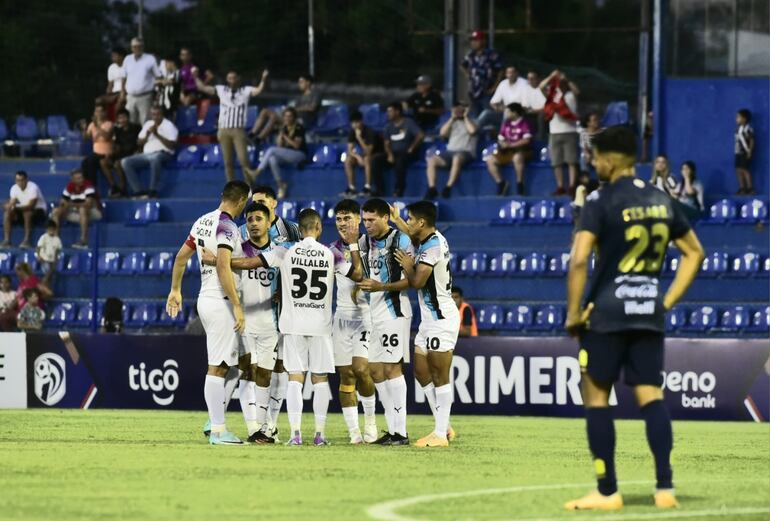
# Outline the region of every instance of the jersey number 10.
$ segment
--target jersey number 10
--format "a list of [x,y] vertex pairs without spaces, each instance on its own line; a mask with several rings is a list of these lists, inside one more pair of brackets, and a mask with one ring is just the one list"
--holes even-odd
[[[655,223],[649,228],[640,224],[630,226],[625,231],[625,242],[635,241],[629,250],[619,263],[618,269],[621,273],[658,272],[661,268],[669,240],[669,226],[664,223]],[[647,252],[652,239],[652,252]]]

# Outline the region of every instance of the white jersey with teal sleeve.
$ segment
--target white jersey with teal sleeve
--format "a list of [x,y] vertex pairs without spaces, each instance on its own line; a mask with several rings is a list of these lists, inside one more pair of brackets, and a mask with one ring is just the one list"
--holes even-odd
[[[242,297],[242,304],[246,321],[246,332],[255,335],[260,335],[278,331],[278,307],[274,300],[274,296],[277,292],[279,275],[277,268],[262,267],[256,269],[242,270],[240,278],[241,282],[240,286]],[[268,241],[265,245],[259,246],[249,240],[242,243],[243,256],[250,258],[258,257],[278,246]]]
[[459,317],[459,311],[451,295],[452,285],[452,278],[449,265],[450,257],[449,247],[446,239],[440,232],[436,231],[419,244],[416,254],[416,263],[432,267],[432,271],[424,287],[418,291],[418,296],[422,321],[434,321]]
[[[369,277],[383,283],[390,283],[397,282],[405,277],[401,267],[395,257],[395,250],[401,250],[410,254],[414,252],[410,237],[396,229],[390,229],[384,236],[377,239],[368,236],[365,251],[368,267]],[[371,315],[373,324],[380,323],[402,317],[411,318],[412,313],[407,291],[387,291],[371,292],[369,298]]]
[[[369,298],[369,294],[365,292],[356,289],[356,283],[345,274],[338,271],[336,274],[336,304],[335,317],[338,319],[356,321],[364,320],[368,323],[370,319]],[[341,238],[329,245],[329,246],[335,258],[335,262],[342,263],[347,263],[351,262],[351,255],[349,247]],[[363,263],[366,271],[366,256],[364,252],[360,251]],[[362,235],[359,240],[359,246],[362,248],[361,244],[366,242],[366,238]]]

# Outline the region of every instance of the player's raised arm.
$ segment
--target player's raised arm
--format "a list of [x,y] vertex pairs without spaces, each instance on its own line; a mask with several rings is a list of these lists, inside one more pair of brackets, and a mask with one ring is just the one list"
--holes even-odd
[[571,253],[567,285],[567,316],[565,326],[570,335],[574,335],[586,324],[594,305],[590,302],[586,309],[581,309],[581,302],[587,281],[588,275],[588,266],[593,248],[596,243],[596,236],[591,232],[583,230],[578,232],[575,236]]
[[686,292],[694,280],[701,267],[705,255],[704,250],[695,233],[691,229],[683,236],[674,240],[674,245],[681,251],[681,256],[674,279],[665,296],[663,302],[664,309],[669,310],[679,301]]
[[408,235],[409,233],[408,227],[405,220],[402,217],[398,208],[393,205],[389,204],[390,214],[390,221],[395,225],[397,229],[403,233]]
[[172,271],[172,276],[171,289],[167,298],[166,311],[171,318],[175,318],[181,309],[182,305],[181,285],[183,277],[188,261],[196,251],[192,237],[191,236],[180,248],[176,256]]

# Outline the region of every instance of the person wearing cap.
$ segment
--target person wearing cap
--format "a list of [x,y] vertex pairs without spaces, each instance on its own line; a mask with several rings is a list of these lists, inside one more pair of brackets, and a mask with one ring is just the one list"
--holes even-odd
[[481,111],[488,107],[492,96],[498,84],[502,80],[503,68],[501,58],[498,52],[487,47],[486,34],[482,31],[473,31],[470,36],[470,43],[471,49],[461,63],[461,67],[469,81],[468,89],[471,115],[478,116]]
[[403,102],[404,111],[411,111],[413,118],[420,127],[424,130],[430,130],[434,128],[444,110],[444,102],[443,98],[438,90],[433,88],[430,76],[426,75],[420,75],[416,80],[416,91]]

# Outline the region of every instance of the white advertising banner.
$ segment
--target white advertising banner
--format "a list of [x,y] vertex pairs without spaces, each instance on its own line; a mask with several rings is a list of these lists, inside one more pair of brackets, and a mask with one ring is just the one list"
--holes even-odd
[[7,408],[27,408],[27,378],[26,355],[26,333],[0,333],[0,409]]

